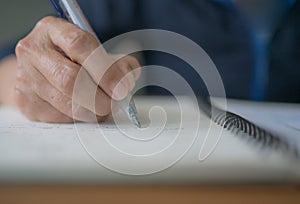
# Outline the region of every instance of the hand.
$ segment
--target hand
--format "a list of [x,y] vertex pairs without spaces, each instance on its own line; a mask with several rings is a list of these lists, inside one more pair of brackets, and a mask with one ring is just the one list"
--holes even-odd
[[[80,70],[85,61],[100,45],[96,39],[90,34],[80,29],[76,26],[62,19],[51,17],[47,17],[39,21],[31,33],[26,37],[20,41],[16,47],[16,54],[18,63],[17,76],[15,88],[15,99],[16,103],[20,109],[29,119],[44,122],[73,122],[73,120],[88,122],[93,121],[96,113],[99,122],[103,120],[111,111],[111,103],[112,99],[119,100],[123,99],[134,87],[140,73],[139,69],[140,65],[134,57],[126,56],[122,58],[112,65],[110,64],[116,56],[108,55],[103,49],[92,63],[87,63],[84,67],[86,91],[88,91],[88,87],[95,87],[96,92],[95,97],[95,107],[91,107],[90,102],[84,97],[73,97],[74,84]],[[72,113],[72,96],[76,107],[76,117]],[[109,65],[109,69],[105,72],[105,66]],[[131,72],[133,69],[138,71]]]

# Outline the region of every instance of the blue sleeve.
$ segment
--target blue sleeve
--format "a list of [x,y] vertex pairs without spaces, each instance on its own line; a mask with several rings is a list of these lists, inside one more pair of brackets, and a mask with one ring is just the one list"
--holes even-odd
[[115,0],[77,0],[80,5],[96,33],[101,41],[104,42],[118,35],[129,31],[134,30],[139,28],[141,18],[140,11],[144,1],[138,0],[123,1]]
[[[249,98],[250,90],[251,75],[253,66],[253,55],[248,28],[244,21],[229,0],[208,0],[204,1],[194,0],[185,1],[179,0],[132,0],[128,1],[114,0],[78,0],[102,43],[120,34],[134,30],[143,29],[162,29],[172,31],[185,36],[189,38],[198,44],[207,52],[214,62],[219,70],[229,97],[236,98]],[[148,52],[144,54],[146,63],[151,64],[157,64],[171,68],[182,76],[187,78],[192,87],[195,87],[195,94],[200,94],[206,93],[206,89],[200,77],[196,77],[189,71],[191,68],[182,62],[166,55]],[[159,91],[153,89],[152,93],[157,94]]]
[[300,36],[300,1],[296,1],[293,8],[291,10],[286,16],[282,24],[276,32],[272,40],[270,47],[270,73],[268,87],[268,91],[267,100],[272,101],[278,101],[293,102],[300,103]]

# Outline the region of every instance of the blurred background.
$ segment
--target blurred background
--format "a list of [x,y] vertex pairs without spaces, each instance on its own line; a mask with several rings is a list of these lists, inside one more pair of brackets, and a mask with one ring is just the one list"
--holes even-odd
[[53,9],[48,1],[49,0],[25,0],[27,1],[19,0],[1,0],[0,13],[0,23],[1,27],[0,38],[0,45],[7,44],[7,43],[17,39],[24,35],[31,30],[31,29],[40,18],[49,14],[54,14]]
[[[100,0],[94,1],[80,0],[89,12],[86,13],[96,32],[104,42],[117,35],[133,30],[147,27],[152,28],[166,29],[183,35],[198,43],[209,55],[219,70],[223,79],[228,98],[262,101],[273,101],[296,102],[300,101],[299,89],[300,85],[299,54],[300,17],[299,13],[300,7],[299,1],[293,0],[233,0],[240,12],[231,12],[231,6],[227,4],[228,0],[208,0],[178,1],[176,5],[174,1],[114,1],[110,0],[108,4]],[[55,14],[48,0],[0,0],[0,23],[1,27],[0,38],[0,57],[13,53],[14,43],[26,35],[43,16]],[[184,62],[162,53],[144,53],[143,58],[146,64],[158,64],[162,66],[170,67],[188,80],[197,95],[206,95],[206,88],[202,81]],[[180,86],[170,80],[170,84],[181,94],[187,92]],[[151,87],[147,89],[148,94],[167,94],[164,92]],[[162,12],[157,12],[157,8],[163,5],[177,9],[166,9]],[[166,81],[164,76],[152,75],[155,79]],[[139,9],[135,10],[134,2],[140,2]],[[143,15],[136,11],[144,11]],[[151,76],[147,75],[149,82]]]

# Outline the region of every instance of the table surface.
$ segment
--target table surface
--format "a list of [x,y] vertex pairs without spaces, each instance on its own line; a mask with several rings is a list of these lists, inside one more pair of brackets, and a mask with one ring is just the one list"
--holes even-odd
[[294,203],[300,204],[300,186],[292,185],[218,185],[184,186],[74,186],[62,185],[56,186],[52,185],[46,186],[17,186],[7,185],[0,187],[0,203],[20,203],[24,204],[28,203],[32,204],[39,203],[56,203],[70,203],[74,204],[79,203],[109,203],[107,202],[129,203],[133,204],[138,203],[186,203],[190,204],[197,203],[228,203],[232,204],[237,203],[249,204],[258,203],[270,203],[274,204],[279,203],[283,203],[287,204]]

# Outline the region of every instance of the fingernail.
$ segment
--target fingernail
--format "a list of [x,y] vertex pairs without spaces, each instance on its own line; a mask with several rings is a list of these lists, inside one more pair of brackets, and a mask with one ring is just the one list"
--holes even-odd
[[126,85],[121,81],[122,82],[117,83],[117,84],[113,90],[113,94],[112,95],[113,99],[117,100],[121,100],[125,98],[128,94],[128,89]]

